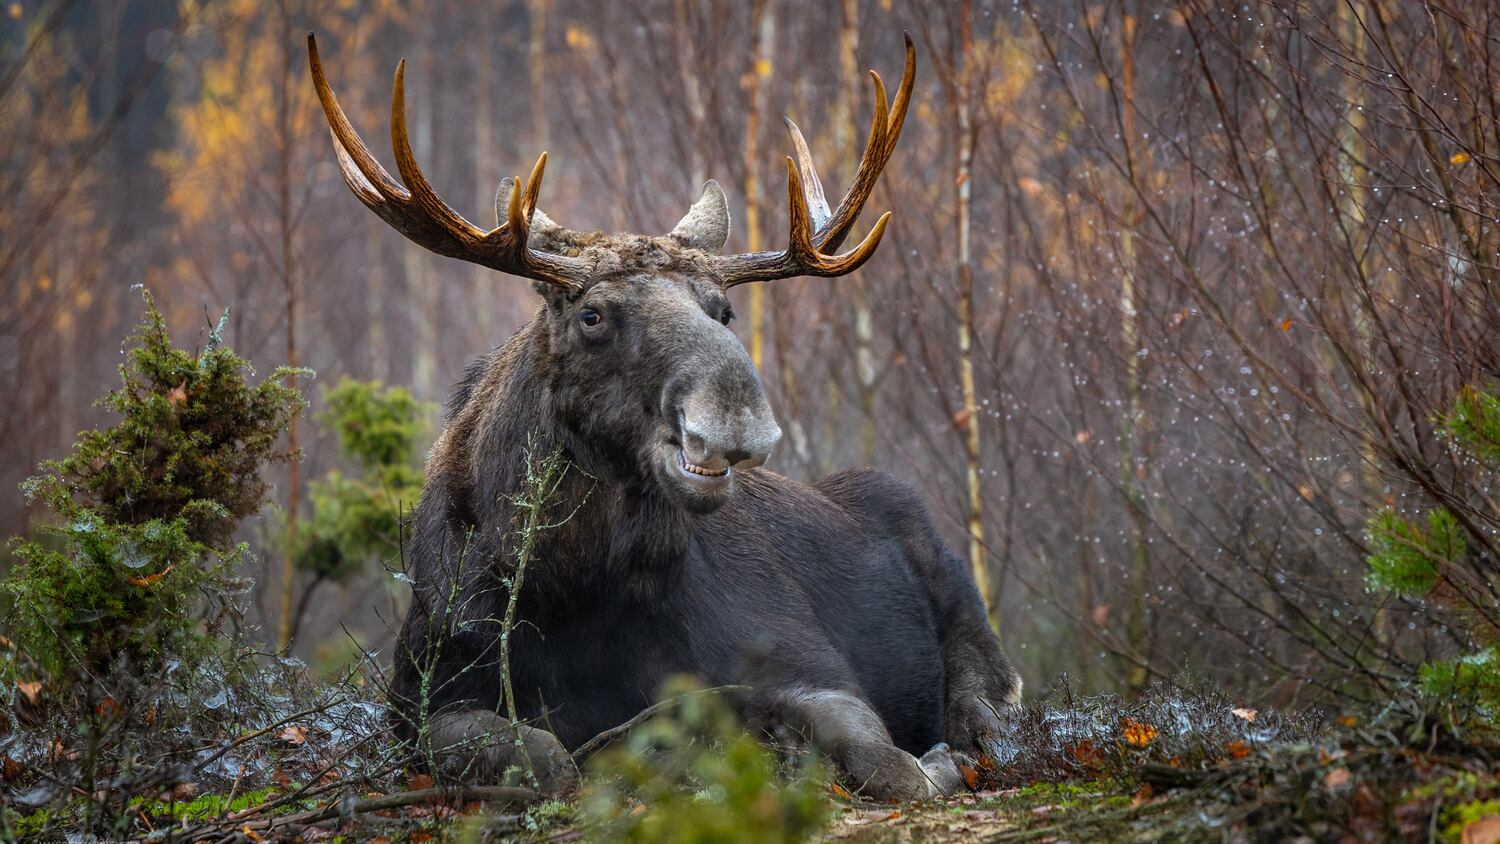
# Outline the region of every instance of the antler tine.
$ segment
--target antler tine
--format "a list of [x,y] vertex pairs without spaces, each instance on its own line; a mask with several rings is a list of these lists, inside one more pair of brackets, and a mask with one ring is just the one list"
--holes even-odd
[[832,254],[847,237],[894,150],[908,110],[915,77],[915,47],[909,34],[905,35],[906,64],[894,102],[889,104],[883,79],[872,69],[871,74],[875,105],[870,131],[856,176],[837,209],[831,213],[803,134],[793,121],[784,118],[796,155],[787,159],[789,214],[789,240],[787,250],[727,256],[715,259],[715,268],[726,287],[754,281],[765,281],[802,275],[832,277],[853,272],[875,253],[892,215],[886,211],[857,246],[842,254]]
[[888,109],[884,81],[875,70],[870,71],[875,92],[875,111],[867,144],[854,180],[826,227],[815,239],[821,249],[830,250],[837,249],[850,232],[893,152],[904,124],[915,79],[915,46],[909,34],[905,34],[906,55],[902,78],[893,103]]
[[393,82],[390,130],[393,150],[400,175],[418,206],[436,223],[462,241],[480,241],[487,233],[471,223],[442,200],[428,181],[414,157],[407,128],[404,95],[404,74],[405,58],[399,61]]
[[804,187],[792,158],[787,157],[788,189],[790,208],[789,256],[800,270],[797,274],[824,277],[842,276],[857,269],[874,254],[891,216],[889,211],[883,213],[867,236],[854,248],[840,255],[825,254],[816,243]]
[[804,193],[811,212],[814,229],[821,229],[828,221],[832,215],[805,139],[794,121],[789,117],[783,117],[783,122],[789,132],[795,152],[796,162],[804,187]]
[[405,198],[408,192],[391,177],[365,146],[340,106],[326,78],[321,62],[314,34],[308,32],[308,47],[311,72],[317,93],[325,113],[343,174],[352,190],[363,199],[366,192],[374,192],[378,198]]
[[328,121],[340,170],[351,191],[380,217],[415,243],[433,252],[572,290],[578,290],[590,267],[587,259],[541,252],[526,247],[530,224],[536,205],[547,154],[542,153],[524,186],[518,183],[513,190],[507,217],[497,228],[486,231],[474,225],[441,199],[418,165],[411,148],[404,105],[404,60],[398,65],[393,85],[390,125],[392,145],[401,182],[392,177],[373,156],[338,103],[323,71],[314,35],[308,34],[309,59],[314,83]]

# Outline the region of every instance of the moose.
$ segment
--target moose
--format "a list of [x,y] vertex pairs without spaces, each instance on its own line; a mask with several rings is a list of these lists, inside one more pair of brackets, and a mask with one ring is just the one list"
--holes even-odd
[[[969,569],[942,541],[915,489],[881,470],[854,469],[805,485],[762,467],[781,435],[757,370],[733,330],[729,289],[742,284],[850,274],[873,256],[892,215],[886,211],[853,249],[839,253],[894,150],[912,97],[916,57],[908,35],[902,80],[892,101],[873,70],[874,117],[852,187],[831,210],[799,127],[785,119],[796,157],[787,157],[789,239],[785,250],[725,255],[730,210],[720,185],[709,180],[680,222],[665,236],[573,231],[537,210],[546,152],[523,181],[507,178],[496,193],[497,228],[482,230],[442,201],[413,158],[405,118],[402,62],[396,69],[390,129],[399,182],[373,156],[334,97],[311,32],[307,38],[312,78],[329,124],[339,169],[351,192],[385,222],[427,250],[530,280],[541,301],[533,317],[505,343],[468,365],[446,408],[444,426],[427,459],[425,487],[407,541],[406,564],[415,595],[402,627],[389,686],[399,733],[430,748],[438,766],[478,780],[528,763],[545,790],[566,791],[578,778],[570,752],[651,705],[665,680],[683,673],[726,688],[749,729],[811,745],[835,763],[852,788],[875,800],[912,802],[964,789],[963,769],[1002,729],[1001,713],[1020,698],[1021,680],[1003,653]],[[549,512],[558,518],[537,535],[510,629],[502,624],[520,540],[516,526],[532,455],[551,452],[567,460]],[[514,725],[500,713],[507,676],[520,722]],[[507,664],[501,664],[501,633],[510,635]]]

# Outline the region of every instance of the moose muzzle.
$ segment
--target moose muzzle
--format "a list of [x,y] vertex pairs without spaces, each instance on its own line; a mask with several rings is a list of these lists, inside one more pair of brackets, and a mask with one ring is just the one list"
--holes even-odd
[[754,368],[742,349],[737,348],[738,354],[732,354],[706,367],[692,367],[675,392],[682,397],[676,404],[676,421],[680,444],[676,456],[676,471],[684,486],[696,493],[710,495],[729,491],[735,472],[752,469],[763,464],[780,438],[781,434]]

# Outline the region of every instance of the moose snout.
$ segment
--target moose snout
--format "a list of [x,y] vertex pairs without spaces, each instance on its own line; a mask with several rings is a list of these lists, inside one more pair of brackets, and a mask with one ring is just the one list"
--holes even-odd
[[712,470],[727,468],[742,470],[754,468],[763,464],[781,437],[781,430],[767,412],[763,417],[748,408],[744,408],[727,418],[693,414],[685,412],[682,419],[682,436],[684,457],[694,464]]
[[726,469],[744,470],[754,468],[764,463],[781,437],[781,431],[761,391],[757,389],[738,401],[728,400],[736,397],[732,392],[727,396],[712,390],[695,391],[686,397],[680,408],[679,421],[684,460],[701,468],[716,471]]

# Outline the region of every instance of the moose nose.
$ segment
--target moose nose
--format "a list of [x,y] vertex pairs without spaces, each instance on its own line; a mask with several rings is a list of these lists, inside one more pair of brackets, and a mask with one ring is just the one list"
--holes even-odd
[[728,468],[743,470],[754,468],[763,464],[780,438],[781,431],[772,418],[768,407],[742,407],[730,412],[709,413],[691,398],[684,404],[681,423],[684,457],[694,464],[712,470]]

